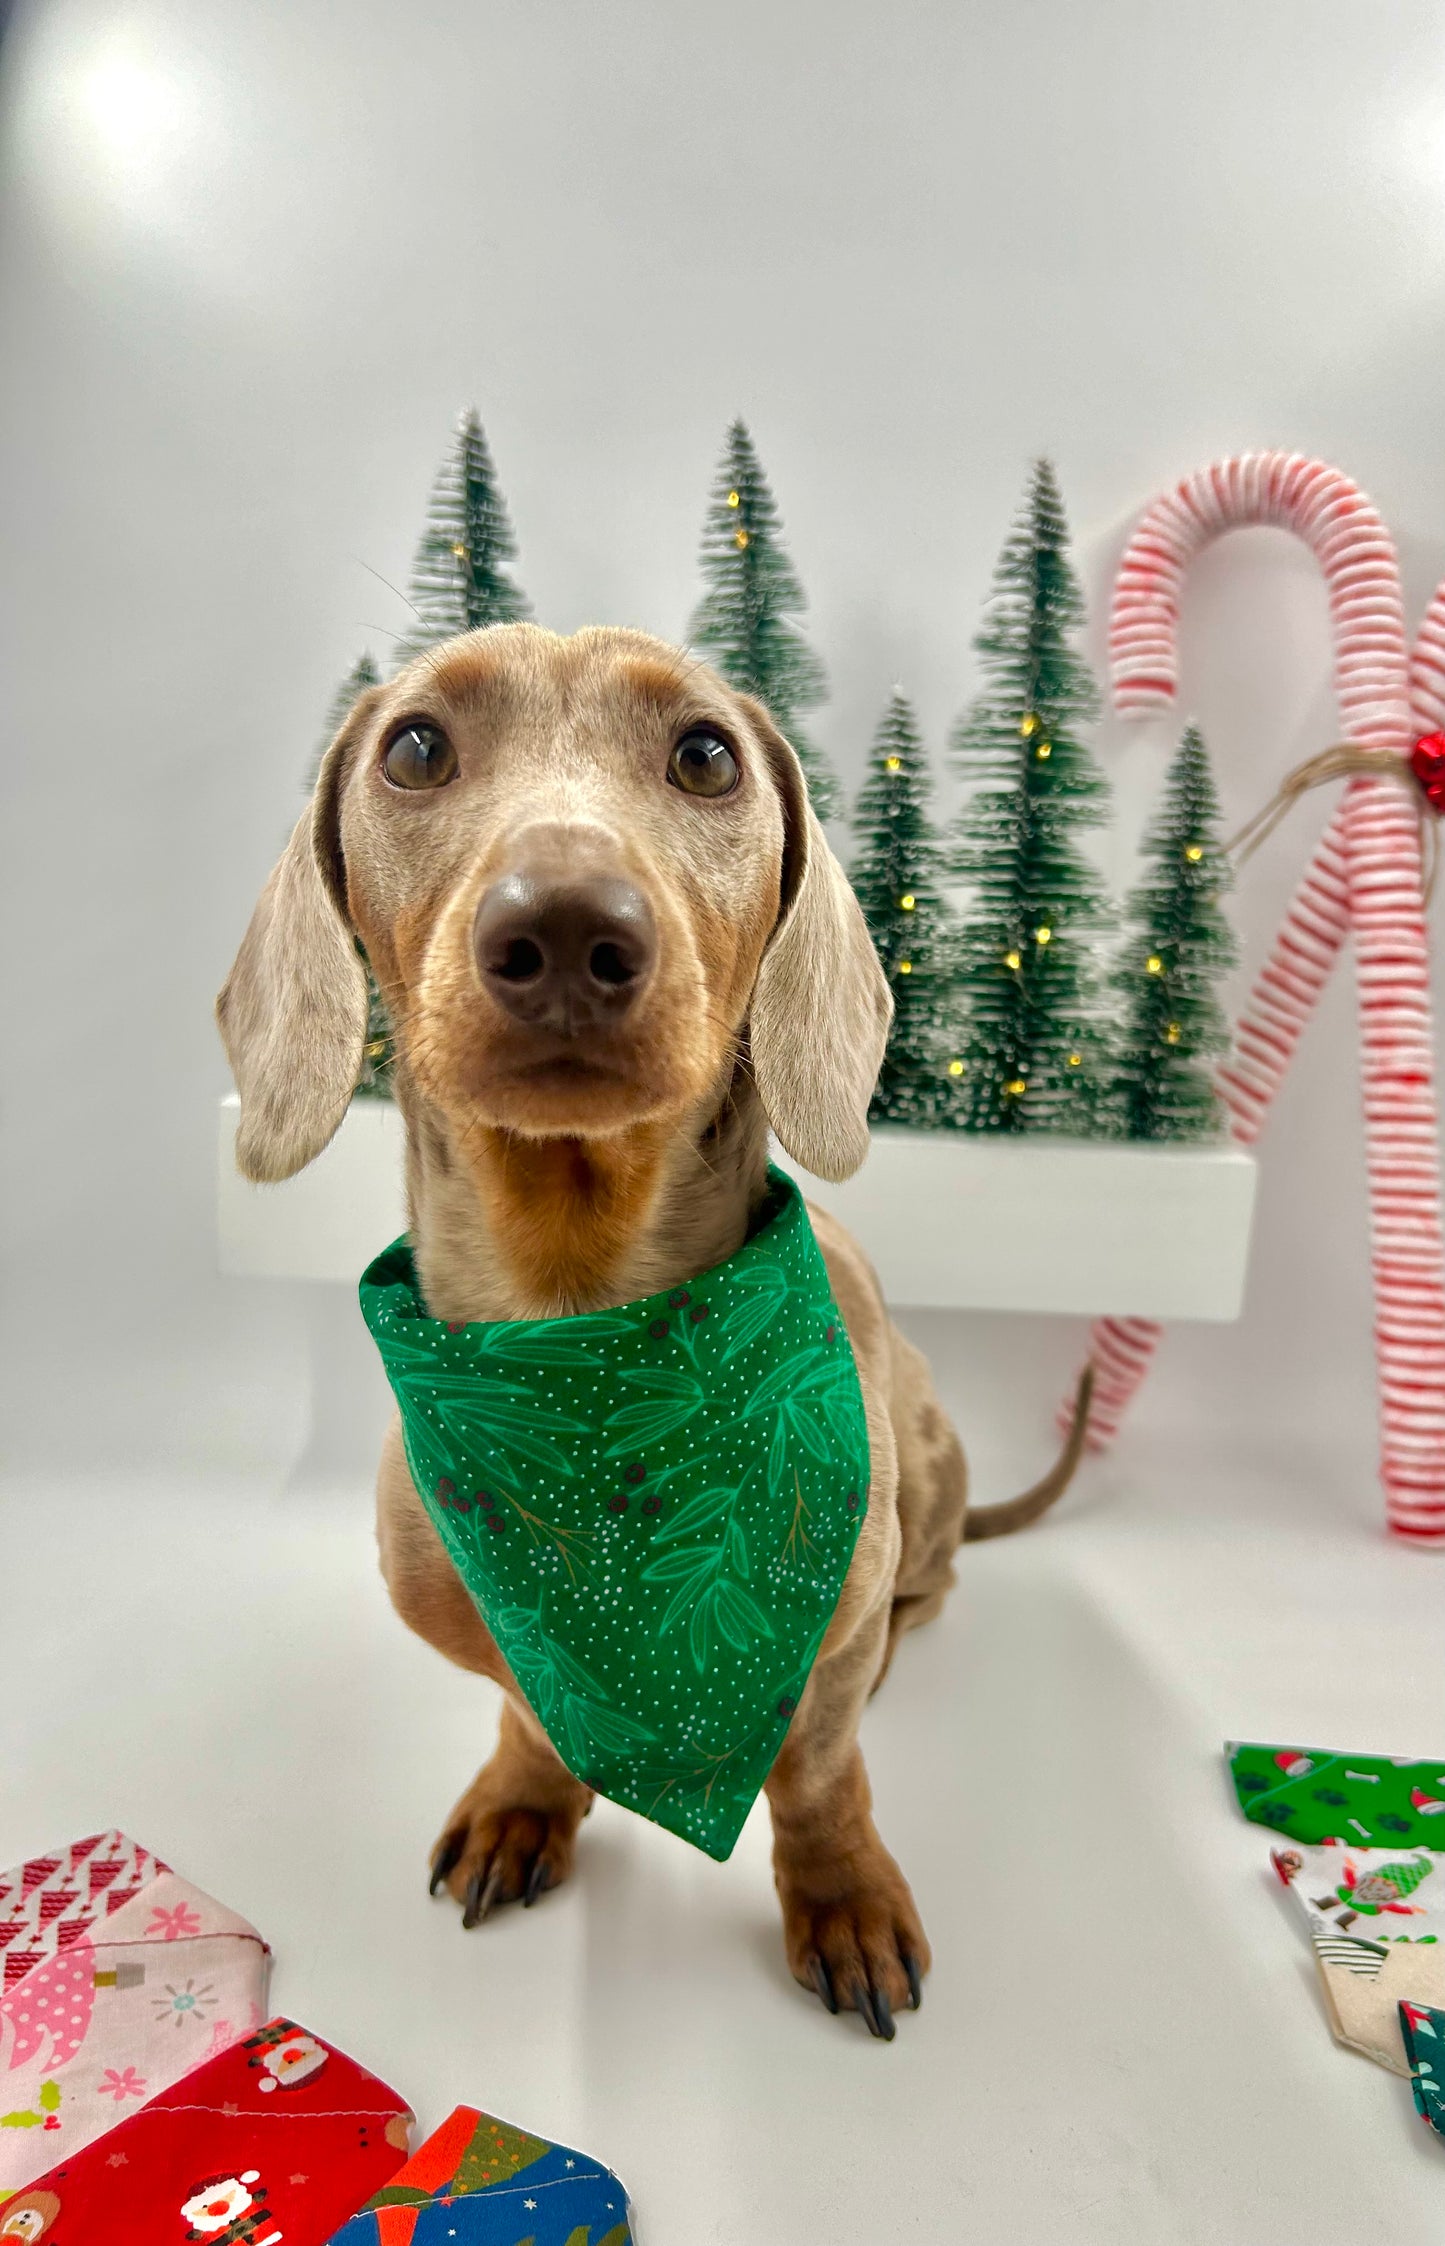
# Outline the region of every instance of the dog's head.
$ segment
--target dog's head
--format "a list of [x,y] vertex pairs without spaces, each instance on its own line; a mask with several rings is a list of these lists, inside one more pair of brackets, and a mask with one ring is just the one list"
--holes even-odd
[[891,1001],[860,912],[809,804],[799,762],[761,707],[683,653],[636,632],[594,628],[567,639],[518,623],[445,642],[360,698],[324,758],[311,804],[263,893],[217,1008],[243,1105],[237,1159],[251,1178],[280,1180],[312,1160],[339,1126],[357,1076],[367,1022],[363,948],[389,1005],[404,1066],[421,1093],[462,1131],[484,1124],[529,1138],[609,1138],[639,1124],[686,1120],[725,1078],[744,1035],[762,1102],[782,1144],[807,1168],[830,1179],[850,1175],[867,1152],[866,1110],[885,1042]]

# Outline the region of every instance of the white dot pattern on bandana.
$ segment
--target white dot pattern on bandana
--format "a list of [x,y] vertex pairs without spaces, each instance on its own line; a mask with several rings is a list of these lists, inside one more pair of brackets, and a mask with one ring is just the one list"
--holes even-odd
[[851,1346],[797,1186],[774,1169],[758,1226],[736,1255],[697,1278],[614,1310],[549,1320],[447,1325],[426,1315],[405,1239],[376,1259],[361,1281],[361,1303],[396,1395],[412,1477],[455,1565],[518,1682],[568,1767],[589,1786],[725,1858],[783,1742],[842,1587],[868,1499],[867,1425]]

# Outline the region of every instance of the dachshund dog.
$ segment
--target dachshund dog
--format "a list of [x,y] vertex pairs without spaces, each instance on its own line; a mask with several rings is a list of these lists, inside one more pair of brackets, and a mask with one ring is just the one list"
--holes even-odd
[[[548,1317],[615,1306],[695,1276],[736,1252],[765,1193],[768,1127],[803,1168],[832,1181],[850,1176],[868,1153],[867,1109],[890,1025],[890,996],[859,907],[810,807],[799,762],[762,707],[677,650],[631,630],[589,629],[567,637],[518,623],[475,632],[435,647],[359,698],[323,759],[313,799],[260,899],[217,1009],[242,1102],[237,1160],[253,1180],[286,1179],[322,1151],[344,1117],[363,1055],[369,963],[395,1026],[396,1095],[406,1123],[409,1226],[427,1309],[448,1322]],[[871,1445],[870,1500],[834,1617],[767,1785],[788,1964],[797,1980],[891,2038],[894,2009],[917,2001],[930,1950],[906,1881],[875,1828],[857,1726],[901,1633],[938,1612],[965,1532],[966,1464],[922,1356],[888,1320],[872,1270],[842,1227],[815,1210],[815,1231],[856,1355]],[[434,1892],[445,1884],[472,1927],[500,1902],[534,1898],[566,1877],[592,1793],[567,1770],[528,1706],[422,1508],[394,1420],[379,1465],[378,1534],[382,1570],[399,1616],[451,1660],[498,1683],[505,1693],[497,1749],[449,1815],[432,1858]],[[1063,1456],[1038,1488],[969,1522],[976,1535],[1024,1525],[1065,1487],[1081,1447],[1086,1398]]]

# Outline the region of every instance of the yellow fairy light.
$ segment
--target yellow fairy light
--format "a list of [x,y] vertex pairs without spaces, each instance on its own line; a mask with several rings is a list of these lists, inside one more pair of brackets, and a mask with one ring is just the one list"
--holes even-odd
[[749,534],[744,528],[740,527],[735,534],[735,545],[740,550],[745,549],[749,543]]
[[1020,1097],[1027,1091],[1026,1079],[1017,1078],[1005,1084],[1004,1090],[1007,1095],[1013,1097]]
[[1076,1068],[1082,1065],[1082,1056],[1076,1052],[1068,1054],[1067,1061],[1067,1065],[1071,1068]]
[[899,962],[898,973],[905,975],[910,974],[912,970],[912,961],[905,959]]
[[904,894],[899,901],[901,911],[910,912],[916,909],[916,900],[912,894]]
[[727,502],[728,508],[737,509],[740,504],[740,493],[734,488],[727,493]]
[[1005,956],[1005,964],[1010,970],[1017,971],[1021,965],[1021,954],[1016,950],[1011,950]]
[[1038,725],[1038,719],[1032,712],[1024,714],[1020,721],[1020,733],[1023,738],[1027,739],[1031,737]]
[[1158,954],[1150,954],[1145,963],[1147,973],[1157,975],[1164,973],[1164,962]]
[[1171,1022],[1166,1025],[1164,1034],[1166,1042],[1172,1045],[1179,1043],[1182,1034],[1180,1025],[1176,1022]]
[[1203,847],[1197,844],[1187,845],[1184,854],[1189,863],[1199,863],[1203,856]]
[[901,758],[891,755],[885,759],[885,772],[894,773],[901,769]]
[[948,1074],[952,1077],[961,1077],[965,1072],[965,1063],[960,1059],[955,1058],[948,1063]]
[[1052,744],[1046,740],[1039,743],[1035,751],[1036,760],[1045,761],[1051,756]]
[[451,549],[454,557],[458,559],[466,559],[468,549],[464,542],[454,542]]
[[1053,930],[1047,925],[1040,925],[1035,931],[1035,940],[1038,945],[1045,946],[1051,941]]

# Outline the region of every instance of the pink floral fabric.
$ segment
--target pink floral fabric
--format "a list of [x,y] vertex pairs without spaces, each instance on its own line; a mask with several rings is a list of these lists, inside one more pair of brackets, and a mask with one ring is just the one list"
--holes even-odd
[[117,1832],[92,1836],[0,1875],[0,1956],[6,1961],[0,1996],[0,2225],[8,2197],[259,2026],[265,2015],[270,1953],[255,1927],[174,1873],[151,1852]]

